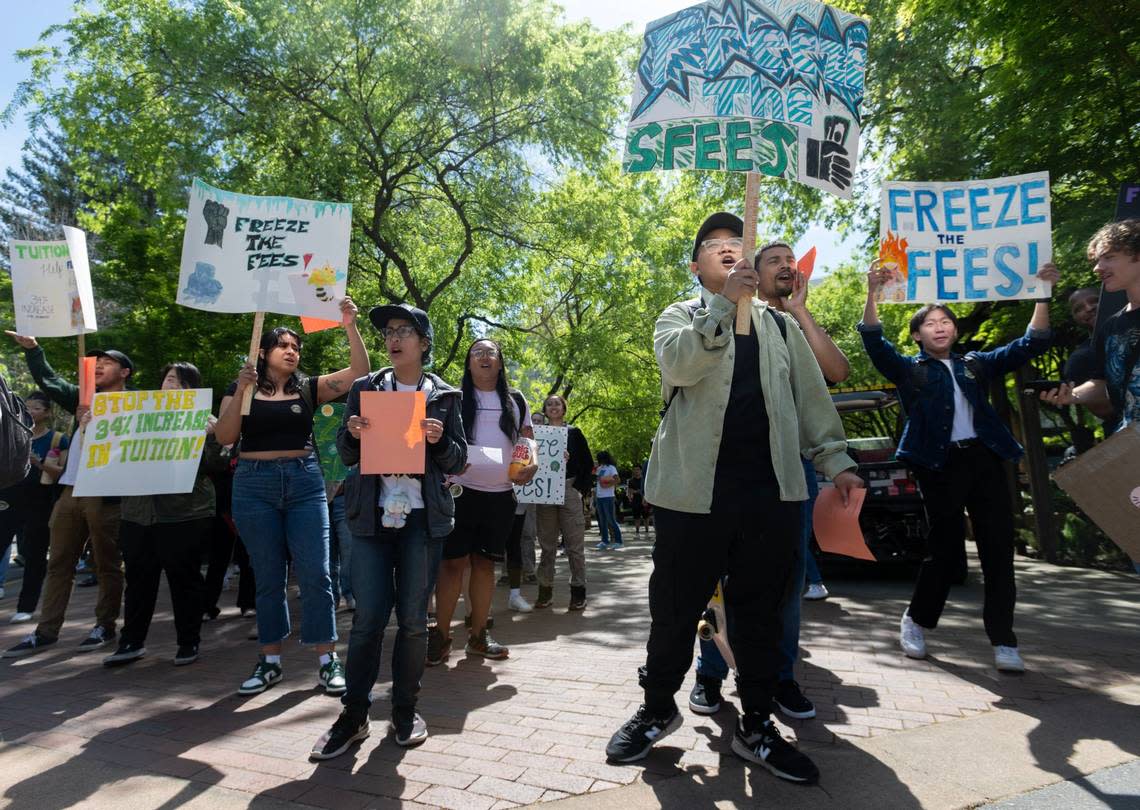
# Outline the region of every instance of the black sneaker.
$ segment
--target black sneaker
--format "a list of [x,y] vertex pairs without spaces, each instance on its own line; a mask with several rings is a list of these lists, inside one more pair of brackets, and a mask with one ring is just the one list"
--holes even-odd
[[413,747],[422,744],[428,737],[428,731],[426,723],[418,713],[413,711],[409,715],[408,711],[393,710],[392,723],[395,733],[396,743],[403,747]]
[[816,710],[814,704],[802,693],[797,682],[793,680],[783,680],[778,683],[773,699],[774,705],[786,716],[797,719],[807,719],[816,717]]
[[533,604],[534,609],[539,609],[548,608],[552,606],[553,591],[552,587],[539,585],[537,600]]
[[142,657],[146,654],[146,650],[142,643],[133,643],[125,640],[121,640],[115,652],[103,658],[102,662],[104,666],[112,667],[125,665]]
[[341,713],[329,731],[319,738],[310,753],[310,760],[324,760],[331,759],[345,753],[352,743],[367,738],[370,733],[370,725],[366,713],[362,716],[346,708]]
[[587,604],[586,593],[586,588],[583,586],[571,586],[571,595],[568,610],[573,611],[579,611],[584,610]]
[[819,771],[812,760],[782,738],[771,719],[757,714],[749,714],[739,718],[731,749],[743,759],[763,766],[781,779],[801,784],[813,784],[818,781]]
[[188,644],[179,646],[172,661],[174,666],[185,666],[194,663],[199,657],[199,644]]
[[606,747],[607,761],[617,763],[625,763],[637,761],[647,756],[653,745],[680,727],[682,723],[681,716],[674,706],[669,716],[659,718],[652,715],[643,703],[633,717],[614,733]]
[[115,629],[107,630],[101,626],[96,626],[91,630],[89,634],[78,646],[78,652],[90,652],[109,644],[115,639],[116,633]]
[[32,655],[42,651],[44,648],[56,643],[58,639],[50,638],[35,632],[25,637],[21,642],[5,651],[2,658],[17,658]]
[[509,658],[509,649],[492,638],[489,633],[489,628],[485,627],[478,635],[470,635],[464,651],[468,654],[478,655],[491,660],[501,660]]
[[426,657],[425,664],[430,667],[440,665],[447,661],[450,655],[453,640],[444,637],[438,626],[429,627]]
[[711,715],[717,713],[722,708],[721,680],[705,676],[698,675],[695,684],[690,693],[689,700],[689,707],[693,712],[703,715]]

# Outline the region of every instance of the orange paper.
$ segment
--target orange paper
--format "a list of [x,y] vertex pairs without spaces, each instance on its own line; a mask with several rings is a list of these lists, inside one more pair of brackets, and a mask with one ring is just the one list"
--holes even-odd
[[391,392],[365,391],[360,394],[360,415],[369,420],[369,428],[361,432],[361,456],[360,465],[362,474],[423,474],[425,470],[425,452],[426,442],[421,424],[426,417],[426,396],[423,391],[407,392]]
[[337,327],[341,325],[342,322],[302,316],[300,318],[304,333],[311,333]]
[[97,357],[80,357],[79,380],[80,395],[78,404],[88,407],[92,405],[93,397],[95,390],[95,376]]
[[826,487],[821,489],[815,503],[813,515],[813,528],[818,545],[822,551],[871,561],[876,560],[866,545],[859,523],[859,515],[868,490],[860,488],[850,491],[848,506],[844,507],[839,490],[834,487]]
[[803,274],[805,282],[809,280],[812,274],[817,253],[817,249],[813,246],[797,261],[797,270]]

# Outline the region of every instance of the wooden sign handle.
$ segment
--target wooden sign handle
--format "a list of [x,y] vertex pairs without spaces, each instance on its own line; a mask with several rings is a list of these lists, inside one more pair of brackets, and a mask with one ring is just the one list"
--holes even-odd
[[[260,345],[261,335],[263,330],[265,311],[257,311],[254,318],[248,357],[248,361],[256,365]],[[255,390],[255,386],[249,386],[243,393],[241,411],[242,416],[249,415],[251,408],[252,400]]]
[[[760,182],[760,175],[756,172],[748,172],[746,179],[746,189],[742,236],[743,240],[742,255],[751,262],[756,245],[756,232],[758,209],[758,198]],[[750,334],[751,302],[750,298],[741,297],[737,303],[736,327],[735,332],[740,335]]]

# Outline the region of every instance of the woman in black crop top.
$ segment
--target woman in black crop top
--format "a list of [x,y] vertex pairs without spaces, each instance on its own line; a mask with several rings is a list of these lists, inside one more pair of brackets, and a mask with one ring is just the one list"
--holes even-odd
[[[248,362],[222,399],[215,434],[222,445],[240,441],[240,455],[234,475],[232,505],[234,521],[249,553],[256,580],[256,607],[261,655],[253,674],[239,686],[239,694],[259,694],[283,677],[280,661],[281,646],[291,629],[286,592],[289,559],[300,586],[302,606],[301,644],[314,646],[320,657],[319,680],[329,694],[342,694],[345,689],[343,666],[335,654],[336,626],[329,567],[329,528],[324,482],[312,444],[313,411],[317,405],[344,396],[354,380],[369,373],[369,358],[355,321],[358,308],[348,297],[340,303],[350,347],[350,367],[328,374],[309,378],[298,371],[301,349],[299,335],[282,326],[263,334],[255,367]],[[253,386],[254,392],[249,415],[241,416],[242,394]]]

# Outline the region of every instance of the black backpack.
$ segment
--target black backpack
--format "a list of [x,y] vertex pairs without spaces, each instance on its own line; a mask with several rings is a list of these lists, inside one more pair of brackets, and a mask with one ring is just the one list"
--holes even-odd
[[34,422],[23,400],[11,391],[2,375],[0,375],[0,488],[11,486],[20,482],[28,475],[30,468],[30,457]]

